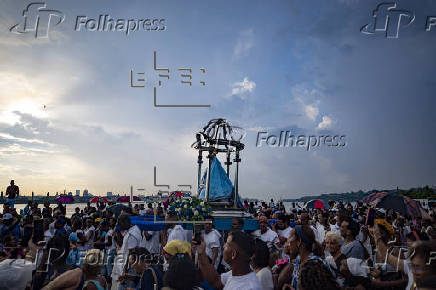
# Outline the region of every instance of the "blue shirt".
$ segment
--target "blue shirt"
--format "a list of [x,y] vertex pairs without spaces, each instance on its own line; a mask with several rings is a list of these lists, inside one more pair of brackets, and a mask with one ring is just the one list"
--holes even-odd
[[[10,235],[14,236],[16,242],[18,242],[20,235],[21,237],[21,232],[19,226],[17,225],[7,234],[12,234]],[[8,230],[9,226],[3,225],[0,228],[0,237],[4,237],[7,230]]]
[[75,249],[71,249],[68,255],[66,262],[66,264],[71,265],[80,265],[80,254],[77,248],[73,248]]

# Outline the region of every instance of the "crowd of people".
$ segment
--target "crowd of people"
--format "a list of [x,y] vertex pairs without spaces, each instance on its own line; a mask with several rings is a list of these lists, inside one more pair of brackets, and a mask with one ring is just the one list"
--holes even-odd
[[[53,209],[48,202],[41,207],[32,201],[18,214],[12,204],[4,204],[0,228],[0,289],[169,289],[182,290],[201,289],[252,290],[293,289],[297,290],[326,289],[436,289],[436,208],[428,210],[430,219],[404,216],[390,210],[374,209],[370,217],[367,205],[357,202],[354,207],[350,204],[331,203],[329,209],[309,209],[297,208],[286,210],[282,202],[244,202],[244,210],[250,213],[258,222],[259,230],[246,230],[246,219],[237,216],[232,219],[231,230],[221,231],[214,228],[214,217],[206,216],[204,225],[189,229],[177,223],[177,216],[168,212],[162,204],[138,204],[127,206],[120,212],[111,211],[104,203],[89,204],[82,211],[79,207],[71,217],[66,216],[66,208],[60,203]],[[167,221],[165,230],[143,230],[131,220],[132,216],[150,216],[155,212]]]

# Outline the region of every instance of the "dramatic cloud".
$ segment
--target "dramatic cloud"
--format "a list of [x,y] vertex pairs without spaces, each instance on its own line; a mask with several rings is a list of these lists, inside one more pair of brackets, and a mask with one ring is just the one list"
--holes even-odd
[[[104,8],[95,2],[80,0],[74,5],[65,0],[47,2],[48,8],[63,11],[66,20],[52,29],[48,39],[39,39],[30,34],[17,35],[9,32],[9,28],[23,20],[22,13],[26,4],[16,0],[3,0],[0,5],[0,153],[0,185],[5,186],[13,176],[25,192],[49,192],[89,188],[92,193],[126,192],[131,184],[146,189],[146,193],[153,193],[160,189],[153,186],[153,166],[158,168],[158,182],[177,190],[177,184],[196,184],[196,168],[197,152],[189,146],[195,141],[195,133],[202,129],[210,119],[222,117],[247,130],[240,169],[240,192],[245,197],[291,198],[307,194],[417,186],[434,182],[436,153],[434,149],[436,116],[434,65],[436,61],[434,31],[425,32],[425,15],[435,15],[436,7],[432,1],[399,2],[397,8],[415,12],[416,20],[410,25],[400,27],[399,39],[386,39],[384,32],[367,35],[358,30],[373,19],[372,13],[378,4],[370,1],[345,0],[331,1],[284,1],[254,4],[249,0],[216,2],[195,1],[175,7],[165,2],[148,3],[137,1],[130,6],[110,0]],[[128,35],[115,31],[74,31],[75,16],[97,17],[105,13],[117,18],[163,17],[168,27],[163,31],[134,31]],[[329,134],[346,136],[347,146],[339,148],[315,148],[309,152],[304,148],[255,147],[258,131],[279,134],[283,131],[306,135]],[[170,69],[170,79],[163,79],[162,87],[158,87],[158,102],[164,104],[211,104],[211,108],[170,108],[154,107],[153,89],[161,72],[154,70],[153,53],[156,49],[158,53],[158,66]],[[145,88],[131,88],[129,77],[131,70],[145,73]],[[180,68],[192,68],[192,85],[181,84]]]
[[253,81],[249,81],[247,77],[246,77],[240,82],[235,82],[233,85],[232,91],[232,95],[237,95],[241,97],[241,98],[245,98],[246,94],[248,93],[252,93],[253,91],[256,87],[256,83]]

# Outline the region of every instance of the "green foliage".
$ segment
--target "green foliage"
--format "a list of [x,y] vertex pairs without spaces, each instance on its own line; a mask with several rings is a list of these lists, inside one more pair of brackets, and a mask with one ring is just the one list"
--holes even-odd
[[436,200],[436,190],[431,187],[427,185],[423,187],[413,188],[405,190],[401,189],[387,190],[386,189],[378,190],[374,189],[370,191],[365,192],[361,190],[356,192],[338,193],[332,193],[324,194],[316,196],[307,196],[297,199],[286,199],[282,201],[290,202],[306,202],[313,199],[319,199],[325,201],[334,200],[336,201],[351,202],[360,200],[366,196],[375,192],[390,191],[397,192],[401,194],[409,197],[413,199],[423,199]]
[[407,196],[414,199],[429,199],[433,200],[436,199],[436,190],[426,185],[427,186],[416,188],[411,188],[407,190],[398,190],[400,194]]

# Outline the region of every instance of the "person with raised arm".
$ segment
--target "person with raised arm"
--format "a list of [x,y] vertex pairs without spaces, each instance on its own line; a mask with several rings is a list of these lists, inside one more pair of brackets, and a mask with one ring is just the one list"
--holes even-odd
[[201,244],[195,246],[198,254],[198,262],[202,275],[209,283],[213,287],[217,289],[232,290],[260,290],[262,287],[256,275],[250,268],[250,259],[254,252],[254,240],[247,234],[240,231],[234,231],[229,234],[223,252],[223,257],[226,263],[230,265],[231,270],[221,275],[219,275],[211,263],[210,263],[205,251],[206,243],[202,240]]

